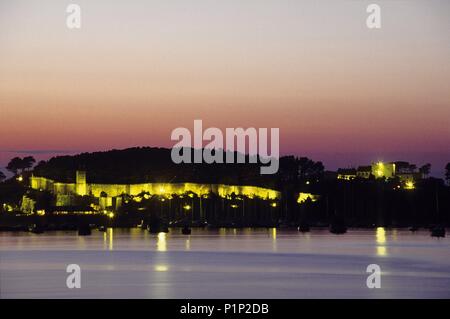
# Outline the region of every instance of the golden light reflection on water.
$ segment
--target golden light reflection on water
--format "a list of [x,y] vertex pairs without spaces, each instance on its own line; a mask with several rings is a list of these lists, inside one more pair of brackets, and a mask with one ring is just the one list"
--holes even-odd
[[384,228],[385,227],[378,227],[376,230],[376,235],[377,251],[377,255],[380,256],[387,256],[387,250],[385,245],[386,241],[386,232]]
[[185,248],[186,250],[190,250],[191,246],[190,241],[190,239],[186,239],[185,244]]
[[275,252],[277,249],[277,230],[274,226],[274,228],[272,228],[272,234],[271,232],[272,242],[272,248]]
[[167,234],[163,232],[159,232],[157,236],[157,251],[164,252],[168,251],[167,250],[167,246],[166,237]]
[[83,236],[78,236],[79,240],[79,247],[83,249],[86,249],[86,238]]
[[108,250],[113,250],[113,228],[107,228],[106,232],[103,232],[103,246],[105,250],[108,248]]
[[398,234],[397,229],[394,229],[392,232],[392,237],[394,241],[397,241],[397,236]]
[[386,238],[385,229],[382,227],[378,227],[376,231],[376,238],[377,244],[384,244],[386,242]]
[[154,270],[158,272],[165,272],[169,270],[169,267],[166,265],[162,264],[158,264],[154,266]]
[[108,228],[107,231],[109,235],[109,250],[113,250],[113,228]]
[[276,228],[272,228],[272,237],[274,241],[276,241],[277,235],[277,229]]
[[386,247],[384,246],[378,246],[377,249],[377,255],[380,256],[386,256],[387,254]]

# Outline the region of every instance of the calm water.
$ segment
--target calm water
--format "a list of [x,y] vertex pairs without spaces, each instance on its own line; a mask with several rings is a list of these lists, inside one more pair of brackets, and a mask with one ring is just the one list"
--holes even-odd
[[[346,235],[333,235],[324,230],[315,230],[304,235],[295,231],[268,229],[230,229],[208,230],[193,229],[192,236],[183,236],[177,228],[168,234],[153,235],[139,229],[110,229],[105,233],[94,231],[92,236],[80,237],[74,232],[49,232],[39,235],[27,233],[0,233],[0,293],[3,298],[279,298],[450,298],[450,238],[439,239],[431,238],[428,231],[412,233],[406,230],[352,230]],[[366,285],[366,269],[369,264],[378,264],[382,269],[381,289],[368,289]],[[81,266],[81,289],[68,289],[66,285],[66,265],[75,263]]]

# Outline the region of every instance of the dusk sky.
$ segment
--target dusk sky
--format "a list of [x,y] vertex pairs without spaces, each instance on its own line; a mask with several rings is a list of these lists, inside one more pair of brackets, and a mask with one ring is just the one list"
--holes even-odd
[[[319,0],[301,1],[294,0],[154,1],[75,0],[71,1],[0,0],[0,166],[4,166],[11,155],[21,151],[38,151],[42,154],[103,150],[136,146],[173,146],[169,133],[176,127],[193,128],[193,119],[202,119],[204,127],[279,127],[281,154],[305,155],[324,162],[327,168],[365,164],[378,160],[409,160],[419,165],[432,162],[434,172],[441,172],[450,158],[450,2],[446,0],[396,1]],[[66,6],[74,2],[81,6],[82,27],[71,30],[66,27]],[[381,6],[382,28],[374,30],[366,27],[366,8],[372,2]]]

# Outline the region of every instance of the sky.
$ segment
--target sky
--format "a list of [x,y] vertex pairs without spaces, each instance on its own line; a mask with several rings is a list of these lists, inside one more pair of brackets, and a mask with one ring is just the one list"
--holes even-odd
[[[171,131],[179,126],[193,129],[194,119],[202,119],[204,127],[280,128],[280,153],[308,156],[321,161],[330,169],[366,164],[378,160],[409,160],[419,165],[431,161],[433,171],[441,173],[450,156],[450,2],[445,0],[376,1],[352,0],[229,0],[225,1],[195,0],[148,1],[78,0],[0,0],[0,168],[13,155],[31,153],[40,159],[59,154],[143,146],[171,147],[176,143],[170,140]],[[71,2],[81,6],[82,29],[68,29],[66,8]],[[366,8],[372,2],[381,6],[381,29],[368,29]]]

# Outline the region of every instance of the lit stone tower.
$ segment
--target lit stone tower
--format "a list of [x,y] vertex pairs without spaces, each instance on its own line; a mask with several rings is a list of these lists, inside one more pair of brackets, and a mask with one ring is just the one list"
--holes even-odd
[[87,194],[86,173],[86,172],[87,171],[76,171],[76,194],[82,196],[88,195]]

